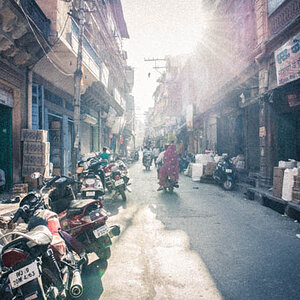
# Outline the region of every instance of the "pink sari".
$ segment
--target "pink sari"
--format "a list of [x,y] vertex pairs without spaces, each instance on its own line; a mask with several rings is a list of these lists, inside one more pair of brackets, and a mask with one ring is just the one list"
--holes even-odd
[[164,154],[164,163],[159,172],[159,177],[160,185],[164,187],[168,186],[166,181],[168,177],[173,181],[178,182],[179,176],[179,159],[178,155],[176,151],[176,146],[174,145],[170,145]]

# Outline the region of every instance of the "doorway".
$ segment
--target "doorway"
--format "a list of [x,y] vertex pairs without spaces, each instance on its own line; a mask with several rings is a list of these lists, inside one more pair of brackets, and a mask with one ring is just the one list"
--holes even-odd
[[6,182],[5,189],[8,190],[12,185],[12,109],[3,105],[0,105],[0,168],[5,172]]

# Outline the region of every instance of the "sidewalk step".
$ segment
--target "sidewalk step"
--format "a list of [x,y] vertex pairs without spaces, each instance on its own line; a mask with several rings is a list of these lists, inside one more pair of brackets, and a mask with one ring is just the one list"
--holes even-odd
[[253,188],[253,187],[247,189],[247,197],[249,200],[253,200],[258,202],[262,205],[270,208],[282,214],[285,214],[289,216],[289,217],[298,221],[300,221],[300,205],[289,201],[286,201],[280,198],[275,197],[267,190],[260,188]]

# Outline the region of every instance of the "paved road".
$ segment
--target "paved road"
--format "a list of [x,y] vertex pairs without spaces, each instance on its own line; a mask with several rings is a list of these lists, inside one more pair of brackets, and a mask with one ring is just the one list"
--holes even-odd
[[91,263],[88,283],[92,287],[89,291],[89,296],[85,295],[86,299],[191,299],[299,299],[300,291],[300,239],[296,237],[300,230],[298,223],[252,201],[247,200],[238,192],[225,192],[217,186],[192,182],[190,178],[182,176],[180,180],[180,187],[173,195],[156,191],[157,187],[156,173],[155,168],[149,172],[143,170],[140,162],[130,167],[130,173],[133,180],[132,191],[126,204],[119,200],[105,200],[105,206],[112,214],[109,220],[110,224],[121,223],[122,234],[119,238],[115,238],[111,258],[101,281],[95,279],[93,271],[98,261]]

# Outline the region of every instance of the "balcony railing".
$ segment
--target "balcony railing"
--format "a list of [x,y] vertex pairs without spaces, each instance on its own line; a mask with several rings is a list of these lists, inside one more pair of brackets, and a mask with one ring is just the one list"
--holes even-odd
[[24,10],[32,20],[35,24],[41,31],[46,39],[47,38],[48,38],[50,34],[50,20],[48,19],[40,8],[34,0],[21,0],[20,2]]
[[294,20],[298,17],[300,16],[300,2],[297,0],[286,0],[286,1],[282,3],[280,7],[277,8],[269,17],[269,31],[270,37],[274,36],[277,34],[287,26]]

